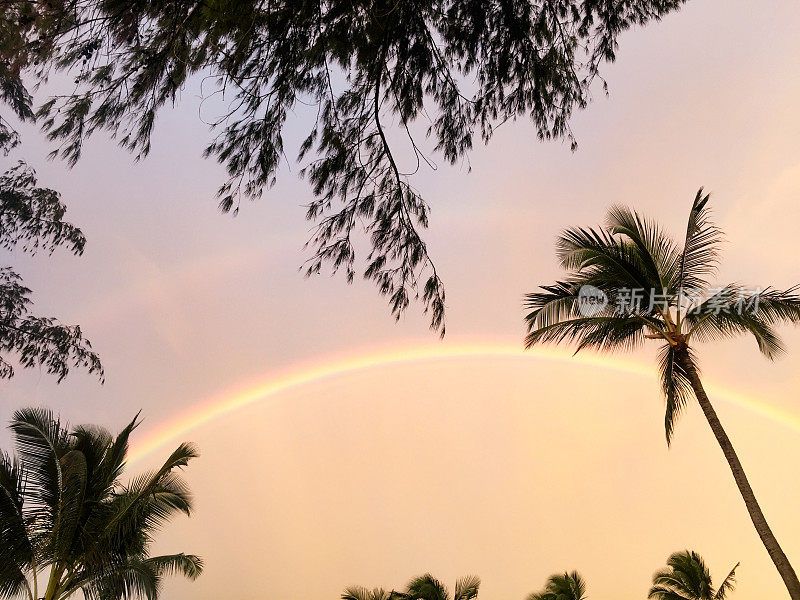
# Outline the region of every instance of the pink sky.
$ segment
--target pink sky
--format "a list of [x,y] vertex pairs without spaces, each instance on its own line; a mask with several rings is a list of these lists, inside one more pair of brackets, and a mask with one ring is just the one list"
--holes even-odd
[[[652,369],[651,377],[619,372],[581,363],[468,358],[391,366],[313,382],[229,413],[189,433],[204,455],[187,471],[199,504],[196,516],[168,527],[158,547],[204,555],[207,571],[196,583],[170,582],[167,596],[173,600],[309,598],[335,600],[346,585],[398,587],[427,570],[451,585],[458,576],[475,573],[483,579],[482,598],[521,600],[554,571],[577,569],[586,576],[592,600],[645,598],[652,574],[672,551],[689,547],[703,553],[719,580],[740,560],[738,600],[786,597],[785,591],[751,525],[721,453],[696,407],[686,412],[671,450],[667,450],[652,351],[622,358]],[[604,70],[611,90],[573,120],[580,150],[572,154],[565,143],[540,143],[527,122],[503,125],[490,145],[473,152],[472,171],[443,164],[413,181],[433,207],[428,241],[447,288],[449,334],[442,347],[485,342],[522,345],[522,294],[559,276],[552,240],[564,226],[598,224],[610,203],[628,203],[661,221],[678,235],[697,187],[710,189],[718,221],[729,235],[720,280],[787,287],[800,281],[796,230],[800,217],[800,111],[800,12],[793,1],[695,0],[662,22],[622,36],[618,61]],[[75,170],[43,160],[48,148],[35,132],[27,131],[19,155],[37,165],[43,183],[58,188],[89,241],[84,257],[13,258],[37,296],[38,310],[81,324],[106,363],[105,386],[77,371],[59,386],[48,375],[30,370],[0,385],[0,423],[21,405],[51,405],[73,422],[95,422],[117,429],[143,408],[142,437],[216,395],[293,367],[369,351],[438,343],[414,305],[397,325],[371,284],[319,277],[308,281],[298,272],[309,227],[302,214],[311,194],[292,165],[260,202],[244,205],[237,219],[219,215],[212,194],[225,177],[220,167],[199,157],[209,134],[197,117],[198,99],[191,85],[176,109],[161,116],[150,157],[138,165],[109,141],[96,138]],[[717,404],[768,518],[791,560],[800,567],[800,432],[720,400]],[[702,371],[713,382],[800,416],[800,332],[785,331],[789,354],[773,365],[760,358],[753,341],[742,339],[701,348]],[[306,115],[290,130],[296,142]],[[8,448],[8,433],[2,430],[0,447]]]

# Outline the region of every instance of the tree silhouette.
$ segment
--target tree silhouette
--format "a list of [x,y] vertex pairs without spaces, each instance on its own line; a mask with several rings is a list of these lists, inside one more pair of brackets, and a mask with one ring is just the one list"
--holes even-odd
[[[363,231],[368,249],[359,260],[364,278],[374,281],[396,318],[418,297],[429,314],[431,327],[444,333],[445,290],[420,230],[428,226],[429,207],[411,183],[411,176],[437,156],[452,164],[465,160],[477,137],[488,142],[498,124],[521,117],[531,118],[540,139],[566,138],[575,146],[569,123],[574,110],[586,107],[602,63],[614,60],[619,35],[630,27],[648,23],[680,7],[685,0],[631,0],[613,3],[600,0],[462,0],[403,2],[397,0],[257,2],[253,0],[176,0],[166,3],[153,0],[65,0],[53,4],[8,0],[7,20],[16,31],[0,49],[15,67],[0,74],[15,95],[26,94],[18,73],[27,72],[40,81],[52,70],[70,73],[75,90],[45,102],[37,113],[50,138],[60,144],[55,153],[73,164],[79,158],[83,141],[95,131],[105,130],[140,158],[149,152],[157,112],[176,100],[190,75],[207,75],[203,89],[225,98],[226,108],[210,123],[217,134],[204,153],[225,165],[230,178],[218,189],[221,210],[237,212],[242,198],[257,198],[273,184],[282,161],[287,161],[284,131],[296,108],[312,105],[317,115],[296,157],[315,195],[306,214],[316,225],[305,270],[309,276],[330,267],[352,281],[356,273],[356,235]],[[424,135],[432,137],[431,148],[424,150]]]
[[365,587],[355,586],[347,588],[341,596],[342,600],[473,600],[477,597],[480,584],[480,578],[473,576],[464,577],[457,580],[452,597],[446,586],[430,574],[426,573],[411,580],[404,591],[397,591],[393,590],[388,592],[382,588],[369,589]]
[[[61,324],[53,318],[31,314],[32,291],[24,285],[21,276],[10,267],[0,267],[0,378],[12,377],[14,373],[13,360],[24,367],[42,366],[61,381],[68,373],[71,366],[79,366],[103,378],[103,369],[99,358],[79,327]],[[0,175],[0,248],[28,253],[51,252],[57,247],[65,246],[74,254],[82,254],[86,239],[79,229],[64,219],[66,209],[56,191],[38,186],[35,172],[23,162]]]
[[48,410],[27,409],[15,412],[11,427],[16,439],[17,459],[5,453],[0,454],[0,598],[36,600],[64,600],[79,591],[89,600],[125,600],[135,598],[157,600],[163,577],[177,572],[193,580],[202,572],[202,561],[194,555],[178,554],[150,557],[149,550],[158,529],[177,513],[191,514],[192,500],[187,486],[176,472],[184,468],[198,453],[190,444],[181,444],[158,470],[138,476],[126,485],[121,482],[130,435],[137,425],[136,418],[115,438],[104,429],[92,426],[66,427]]
[[[0,266],[0,378],[12,378],[14,371],[9,355],[24,367],[42,366],[61,381],[68,374],[70,366],[81,366],[103,378],[102,365],[78,326],[61,325],[54,318],[31,315],[32,291],[23,285],[21,276],[11,268]],[[38,186],[35,171],[22,161],[0,175],[0,248],[28,253],[53,252],[56,247],[65,246],[75,255],[82,254],[86,241],[80,229],[64,220],[66,209],[56,191]],[[49,25],[49,17],[41,11],[46,8],[33,2],[2,2],[0,13],[0,105],[5,104],[20,121],[34,121],[32,98],[22,81],[25,67],[39,61],[48,52],[40,42],[40,36]],[[9,121],[0,114],[0,155],[6,155],[21,142],[19,134]]]
[[708,197],[700,190],[694,199],[682,247],[676,244],[657,224],[622,206],[610,209],[605,226],[598,228],[570,228],[558,236],[557,254],[563,268],[570,272],[566,278],[526,296],[528,334],[526,347],[541,343],[575,343],[578,351],[588,347],[603,352],[636,348],[648,339],[660,342],[659,371],[666,402],[665,427],[668,444],[671,440],[678,417],[694,394],[725,456],[757,532],[794,600],[800,600],[800,581],[764,517],[740,461],[702,385],[694,351],[695,343],[745,334],[753,335],[761,352],[771,360],[784,350],[775,328],[778,324],[800,322],[800,298],[797,287],[786,290],[750,288],[734,283],[712,289],[708,280],[716,271],[722,233],[709,218]]
[[553,575],[549,577],[542,592],[530,594],[526,600],[586,600],[586,583],[577,571],[573,572]]
[[728,593],[733,591],[735,587],[735,572],[739,565],[735,565],[719,587],[715,590],[709,570],[701,556],[695,552],[687,551],[673,553],[668,559],[666,569],[658,571],[653,578],[653,585],[647,597],[653,600],[725,600]]

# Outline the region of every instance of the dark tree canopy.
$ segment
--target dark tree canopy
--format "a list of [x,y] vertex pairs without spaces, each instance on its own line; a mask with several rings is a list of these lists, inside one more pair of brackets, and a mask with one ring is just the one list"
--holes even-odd
[[138,416],[116,436],[96,425],[70,426],[47,409],[22,409],[14,413],[10,426],[17,455],[0,451],[0,600],[65,600],[82,597],[87,600],[159,600],[166,576],[180,574],[194,581],[201,574],[204,562],[199,557],[182,553],[152,556],[153,542],[164,525],[180,513],[190,516],[193,509],[192,493],[180,473],[199,453],[192,444],[181,443],[158,469],[137,475],[127,482],[121,479],[126,467],[130,436],[139,424]]
[[[61,381],[68,373],[71,366],[80,366],[103,377],[103,371],[100,361],[78,326],[63,325],[54,319],[31,314],[31,290],[23,285],[21,277],[10,267],[0,267],[0,378],[8,378],[14,375],[13,365],[4,358],[13,355],[17,362],[24,367],[42,366]],[[75,255],[83,252],[85,238],[79,229],[64,220],[65,208],[55,190],[37,187],[35,172],[22,163],[0,175],[0,247],[7,250],[19,250],[30,253],[38,251],[52,252],[57,246],[67,246]]]
[[[102,365],[78,326],[63,325],[54,319],[31,314],[31,290],[23,285],[21,276],[9,267],[0,266],[0,378],[11,378],[15,372],[13,366],[7,359],[10,355],[23,367],[42,366],[61,381],[68,373],[71,366],[81,366],[103,378]],[[17,165],[0,174],[0,248],[7,251],[20,251],[28,253],[51,252],[64,245],[74,254],[82,254],[86,240],[79,228],[64,220],[66,208],[55,190],[39,187],[34,170],[21,161]],[[45,4],[26,2],[7,2],[0,0],[0,103],[10,108],[15,117],[23,122],[34,120],[32,97],[21,80],[25,70],[51,54],[39,43],[44,31],[53,26]],[[0,114],[0,156],[7,156],[10,150],[19,144],[20,138],[10,121]]]
[[[284,128],[297,106],[315,106],[317,119],[299,149],[297,159],[315,194],[306,216],[317,225],[309,243],[311,254],[305,267],[307,274],[319,273],[325,265],[353,280],[357,266],[388,297],[392,313],[398,318],[412,298],[421,298],[434,328],[444,332],[445,291],[420,231],[428,225],[428,207],[409,179],[429,159],[411,133],[427,129],[433,152],[452,164],[465,157],[477,138],[488,142],[497,124],[519,117],[531,118],[541,139],[565,138],[575,145],[569,124],[573,111],[586,106],[601,64],[614,59],[619,34],[632,26],[642,25],[680,7],[685,0],[448,0],[444,1],[356,0],[279,1],[275,0],[55,0],[44,2],[1,0],[19,20],[21,31],[3,45],[7,65],[2,68],[4,98],[24,97],[26,93],[13,77],[28,70],[40,80],[53,71],[68,71],[75,84],[70,93],[46,101],[37,112],[45,129],[58,146],[54,153],[72,163],[80,157],[82,141],[102,129],[140,157],[147,154],[157,111],[177,98],[188,77],[195,73],[216,81],[212,94],[224,91],[226,110],[214,124],[215,135],[204,152],[226,166],[230,178],[218,189],[222,211],[237,211],[243,198],[255,198],[274,183],[279,166],[285,161]],[[408,135],[412,169],[398,159],[398,135]],[[363,230],[368,240],[367,255],[357,260],[354,239]]]

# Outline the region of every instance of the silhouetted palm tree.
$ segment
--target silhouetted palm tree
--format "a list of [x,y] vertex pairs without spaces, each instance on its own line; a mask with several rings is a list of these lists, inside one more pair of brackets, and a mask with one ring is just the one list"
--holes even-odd
[[578,572],[574,571],[572,573],[556,574],[548,578],[544,590],[538,593],[533,593],[528,596],[526,600],[584,600],[586,597],[586,586],[585,582]]
[[80,590],[87,600],[120,600],[136,597],[157,598],[163,576],[177,572],[193,579],[201,573],[202,561],[196,556],[181,554],[151,557],[148,550],[158,529],[179,511],[190,515],[191,498],[188,488],[176,472],[198,454],[190,444],[181,444],[157,471],[139,476],[126,485],[120,482],[125,463],[129,436],[138,423],[135,418],[116,438],[99,427],[81,426],[69,429],[48,410],[28,409],[15,412],[11,426],[16,440],[17,460],[4,453],[0,454],[0,598],[26,598],[30,600],[64,600]]
[[448,590],[444,585],[430,574],[426,574],[415,578],[409,583],[406,590],[402,592],[394,591],[388,592],[381,588],[370,589],[363,587],[348,587],[341,596],[342,600],[473,600],[477,597],[481,579],[473,576],[465,577],[457,580],[452,599]]
[[393,598],[397,598],[402,595],[393,591],[389,592],[381,588],[375,588],[371,589],[359,586],[355,586],[346,588],[341,597],[344,600],[392,600]]
[[653,577],[653,585],[647,597],[656,600],[725,600],[727,594],[735,589],[735,572],[739,562],[733,568],[718,589],[714,589],[710,573],[701,556],[695,552],[687,551],[672,553],[667,562],[668,568],[658,571]]
[[526,347],[542,342],[576,342],[577,350],[592,348],[602,351],[634,348],[648,338],[662,342],[659,364],[663,390],[666,397],[665,433],[669,444],[678,417],[693,392],[727,460],[757,532],[784,581],[793,600],[800,600],[800,581],[768,525],[732,445],[702,385],[693,348],[695,342],[747,334],[753,335],[761,352],[771,360],[784,349],[774,327],[781,323],[800,323],[800,299],[796,287],[782,292],[773,288],[749,290],[736,283],[712,290],[707,279],[716,271],[721,231],[709,220],[708,197],[700,190],[694,200],[682,248],[675,244],[657,224],[622,206],[610,209],[605,227],[568,229],[558,237],[557,253],[563,267],[569,271],[567,278],[526,296],[528,333]]
[[[425,574],[412,580],[409,584],[404,595],[407,600],[451,600],[449,592],[446,587],[439,581],[429,574]],[[472,600],[477,597],[481,580],[473,575],[457,579],[452,600]]]

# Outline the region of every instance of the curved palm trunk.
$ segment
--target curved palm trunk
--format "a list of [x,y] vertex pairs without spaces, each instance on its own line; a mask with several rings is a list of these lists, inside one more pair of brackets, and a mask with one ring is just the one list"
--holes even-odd
[[745,503],[751,519],[760,538],[782,578],[792,600],[800,600],[800,582],[793,568],[770,528],[759,505],[736,453],[703,387],[698,373],[686,350],[678,353],[677,357],[690,379],[695,395],[706,418],[728,462],[734,478]]

